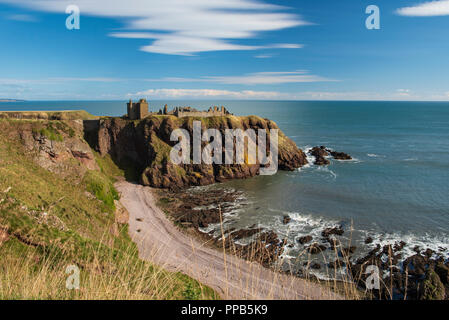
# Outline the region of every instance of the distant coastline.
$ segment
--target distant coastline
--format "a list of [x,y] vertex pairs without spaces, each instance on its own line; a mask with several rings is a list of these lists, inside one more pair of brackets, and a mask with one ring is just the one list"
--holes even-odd
[[14,99],[0,99],[0,103],[3,102],[26,102],[26,100]]

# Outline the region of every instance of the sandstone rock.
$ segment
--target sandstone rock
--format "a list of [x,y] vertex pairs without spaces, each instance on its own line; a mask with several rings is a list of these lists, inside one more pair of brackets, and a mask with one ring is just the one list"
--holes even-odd
[[[94,127],[86,134],[89,138],[90,143],[102,156],[109,154],[117,163],[125,165],[131,163],[138,173],[138,178],[142,184],[159,188],[179,188],[212,184],[218,182],[222,182],[232,179],[242,179],[258,175],[261,167],[260,163],[251,164],[227,165],[185,164],[175,165],[170,160],[170,152],[175,143],[169,140],[171,133],[176,129],[186,129],[193,137],[193,122],[191,118],[161,117],[150,116],[138,122],[116,119],[110,119],[100,120],[98,128]],[[256,117],[242,117],[228,116],[224,117],[209,118],[203,122],[203,130],[208,128],[206,124],[210,127],[219,130],[224,138],[225,129],[278,129],[277,125],[272,121]],[[280,170],[293,170],[308,163],[305,155],[293,142],[280,131],[279,136],[279,145],[278,166]],[[225,145],[223,137],[223,146]]]
[[283,224],[288,224],[291,220],[291,218],[287,215],[286,214],[283,218]]

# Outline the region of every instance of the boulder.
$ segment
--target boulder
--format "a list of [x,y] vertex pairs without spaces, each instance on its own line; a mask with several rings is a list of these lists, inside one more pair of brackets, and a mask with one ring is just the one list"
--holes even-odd
[[308,247],[307,250],[310,254],[314,255],[322,252],[326,250],[326,246],[318,244],[319,243],[314,243]]
[[338,235],[340,236],[344,234],[344,231],[342,227],[340,225],[339,227],[327,228],[326,229],[322,231],[322,236],[326,238],[327,238],[331,235]]
[[291,218],[287,215],[286,214],[283,218],[283,224],[288,224],[291,220]]
[[305,244],[310,242],[311,240],[312,242],[313,237],[309,235],[308,236],[304,236],[299,238],[298,241],[301,244]]

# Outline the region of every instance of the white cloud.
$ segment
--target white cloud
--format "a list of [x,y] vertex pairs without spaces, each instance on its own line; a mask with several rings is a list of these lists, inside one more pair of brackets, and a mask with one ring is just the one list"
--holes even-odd
[[153,98],[166,98],[170,99],[189,98],[210,98],[233,99],[281,99],[286,97],[289,95],[274,91],[254,91],[248,90],[238,91],[207,89],[149,89],[149,90],[138,92],[134,94],[128,94],[128,96],[137,97],[145,96]]
[[[142,51],[157,53],[181,55],[191,55],[199,52],[225,50],[256,50],[262,48],[279,48],[292,49],[302,47],[297,44],[273,44],[260,46],[237,44],[236,40],[255,38],[260,32],[274,31],[309,24],[296,15],[286,12],[287,8],[262,2],[258,0],[131,0],[124,1],[114,0],[0,0],[0,2],[18,5],[37,10],[65,14],[66,5],[75,4],[80,8],[81,15],[87,15],[104,17],[117,18],[123,21],[128,32],[116,32],[112,36],[126,38],[153,39],[149,45],[141,47]],[[144,31],[150,32],[135,32],[135,30]]]
[[273,55],[269,54],[262,54],[254,56],[256,58],[261,59],[265,59],[273,57]]
[[307,71],[297,70],[299,71],[287,72],[263,72],[253,73],[237,76],[209,76],[197,78],[180,78],[172,77],[174,78],[151,79],[147,79],[147,81],[158,82],[211,82],[223,84],[259,85],[294,83],[318,82],[331,81],[336,81],[334,80],[314,75],[307,74]]
[[16,21],[27,22],[37,22],[38,20],[34,16],[27,14],[15,14],[7,17],[7,19]]
[[114,82],[123,81],[124,79],[117,78],[99,77],[87,77],[83,78],[79,77],[80,78],[72,77],[53,77],[55,78],[32,79],[20,79],[4,78],[0,78],[0,85],[28,84],[47,84],[51,83],[70,82]]
[[441,0],[437,1],[433,1],[427,2],[414,6],[401,8],[397,10],[397,14],[405,16],[418,16],[422,17],[433,16],[442,16],[449,15],[449,0]]
[[410,96],[411,92],[411,90],[407,89],[397,89],[396,91],[399,96],[407,97]]

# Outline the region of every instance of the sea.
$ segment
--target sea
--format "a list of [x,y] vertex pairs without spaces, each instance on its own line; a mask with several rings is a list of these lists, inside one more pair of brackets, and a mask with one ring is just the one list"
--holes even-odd
[[[157,111],[167,103],[169,107],[190,106],[200,109],[223,105],[231,112],[237,115],[256,115],[274,120],[283,132],[305,151],[315,146],[323,146],[349,154],[353,157],[353,161],[337,161],[330,158],[331,164],[327,166],[313,166],[313,157],[309,156],[310,164],[292,172],[280,171],[275,175],[232,181],[207,187],[241,191],[242,195],[232,211],[225,218],[226,227],[245,228],[256,226],[276,231],[282,239],[287,239],[289,244],[284,254],[285,258],[297,261],[304,251],[304,246],[298,243],[298,238],[307,235],[312,235],[315,241],[321,241],[321,233],[326,227],[342,226],[345,231],[343,238],[350,245],[357,247],[355,257],[361,256],[378,244],[384,245],[402,241],[406,242],[404,257],[412,254],[415,247],[430,248],[449,257],[449,102],[324,101],[150,101],[150,111]],[[119,116],[125,114],[125,101],[33,101],[27,102],[0,103],[0,111],[11,110],[64,110],[83,109],[95,115]],[[219,226],[211,225],[205,232],[219,232]],[[293,220],[285,225],[282,218],[287,215]],[[373,237],[373,243],[364,243],[367,237]]]

